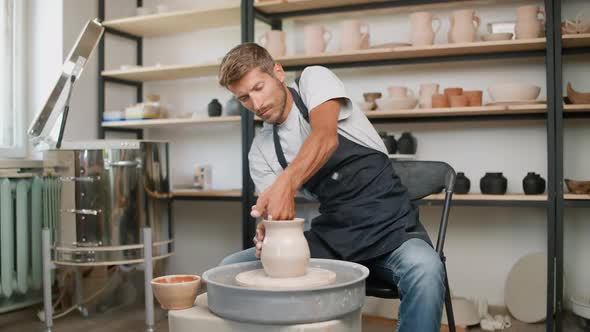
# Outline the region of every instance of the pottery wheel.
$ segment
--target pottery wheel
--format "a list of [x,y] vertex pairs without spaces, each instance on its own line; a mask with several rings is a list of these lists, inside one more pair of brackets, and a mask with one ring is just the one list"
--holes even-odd
[[287,290],[313,288],[330,284],[334,282],[336,278],[336,273],[327,269],[317,268],[308,268],[307,272],[304,276],[288,278],[273,278],[267,275],[264,271],[264,269],[259,269],[242,272],[236,275],[235,279],[238,284],[245,287],[269,289]]

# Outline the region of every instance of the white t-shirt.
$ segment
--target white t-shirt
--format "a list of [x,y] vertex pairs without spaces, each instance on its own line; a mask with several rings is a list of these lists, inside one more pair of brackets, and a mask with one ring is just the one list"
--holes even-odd
[[[387,154],[387,150],[382,140],[363,112],[353,105],[345,90],[343,83],[333,72],[323,66],[312,66],[304,69],[301,75],[299,83],[299,93],[310,113],[319,105],[332,99],[342,98],[346,102],[341,108],[338,120],[338,132],[348,139],[363,146],[377,150]],[[261,132],[255,137],[249,153],[249,166],[251,176],[258,192],[262,192],[273,183],[276,178],[283,170],[276,155],[273,138],[273,124],[264,123]],[[278,126],[278,133],[283,151],[287,162],[291,163],[298,153],[304,141],[311,134],[311,127],[301,114],[295,103],[294,103],[285,122]],[[297,90],[297,84],[291,86]]]

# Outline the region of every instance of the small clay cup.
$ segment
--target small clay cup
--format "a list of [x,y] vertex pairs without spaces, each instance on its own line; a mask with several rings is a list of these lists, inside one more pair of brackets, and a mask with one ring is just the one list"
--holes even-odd
[[463,89],[458,87],[451,87],[453,88],[448,88],[444,89],[444,93],[447,98],[448,98],[451,96],[455,96],[462,95],[463,93]]
[[201,285],[201,278],[197,275],[169,275],[152,279],[151,283],[155,296],[163,309],[170,310],[179,310],[191,308],[193,305]]
[[468,101],[468,106],[482,106],[483,102],[483,91],[479,90],[473,90],[471,91],[465,91],[464,90],[463,95],[467,97]]
[[452,107],[467,107],[468,105],[468,100],[467,96],[461,95],[453,95],[449,97],[450,105]]
[[435,108],[445,108],[450,106],[449,103],[449,101],[446,95],[442,94],[434,94],[432,97],[432,107]]

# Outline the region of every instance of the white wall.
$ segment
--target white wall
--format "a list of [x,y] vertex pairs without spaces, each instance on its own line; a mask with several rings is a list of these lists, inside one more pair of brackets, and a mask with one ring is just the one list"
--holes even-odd
[[[503,304],[504,283],[508,272],[518,258],[532,251],[546,251],[547,229],[545,210],[533,208],[454,207],[452,213],[446,249],[452,292],[457,295],[487,298],[491,304]],[[472,192],[478,192],[479,178],[487,171],[502,171],[508,179],[509,192],[522,192],[521,182],[527,171],[536,171],[547,179],[547,143],[545,122],[541,121],[503,122],[434,124],[397,124],[377,125],[378,129],[390,131],[398,136],[403,131],[412,131],[418,139],[418,158],[446,160],[472,180]],[[442,87],[461,86],[471,89],[485,89],[492,83],[516,81],[533,83],[543,87],[541,98],[546,97],[543,59],[489,61],[335,70],[344,82],[353,101],[361,101],[363,91],[386,91],[386,86],[404,84],[416,90],[421,82],[439,82]],[[201,272],[215,265],[223,256],[241,248],[240,203],[201,202],[174,202],[174,211],[177,255],[170,260],[169,272]],[[165,139],[171,142],[173,184],[189,184],[195,164],[208,163],[213,166],[213,187],[224,189],[241,187],[241,144],[240,128],[238,124],[151,130],[146,134],[148,138]],[[230,48],[239,42],[240,31],[236,21],[236,26],[212,29],[159,38],[146,38],[144,42],[144,65],[204,62],[219,59]],[[170,104],[174,115],[190,112],[206,113],[207,102],[216,97],[224,104],[230,95],[217,86],[215,76],[188,80],[147,83],[143,92],[161,94],[163,102]],[[586,209],[568,210],[565,219],[566,295],[576,292],[590,294],[589,270],[584,253],[590,249],[584,236],[590,235]],[[66,137],[94,136],[96,126],[96,74],[90,65],[79,83],[75,103],[80,116],[72,117]],[[565,177],[587,178],[586,166],[589,162],[584,143],[590,135],[588,121],[566,121],[565,142]],[[371,27],[373,44],[407,40],[408,24],[405,10],[364,17]],[[95,2],[87,0],[77,5],[77,1],[64,0],[69,18],[64,17],[63,52],[69,49],[68,43],[77,35],[85,16],[94,14]],[[134,44],[109,35],[107,39],[107,70],[135,61]],[[590,69],[585,55],[564,60],[564,83],[571,79],[577,89],[590,91],[590,83],[587,79]],[[478,7],[484,28],[480,28],[480,36],[484,31],[486,22],[516,18],[512,6],[504,4]],[[107,86],[107,109],[122,108],[135,101],[134,90],[117,86]],[[288,53],[302,52],[302,26],[309,21],[285,21],[284,27],[288,34]],[[134,1],[111,1],[107,2],[107,19],[132,15]],[[439,208],[425,206],[420,213],[431,234],[435,232],[439,216]],[[586,0],[567,1],[563,16],[569,18],[584,10],[590,15],[590,6]],[[338,40],[338,21],[341,17],[321,19],[334,34],[328,50],[336,50]],[[178,9],[211,4],[203,0],[171,0],[164,3]],[[436,42],[446,42],[449,10],[441,9],[435,12],[444,22]],[[62,63],[59,56],[48,65],[39,58],[37,68],[51,68]],[[162,1],[145,0],[144,5],[150,7]],[[33,81],[39,85],[48,80],[42,77]],[[263,31],[257,28],[256,38]],[[42,70],[34,75],[46,75]]]

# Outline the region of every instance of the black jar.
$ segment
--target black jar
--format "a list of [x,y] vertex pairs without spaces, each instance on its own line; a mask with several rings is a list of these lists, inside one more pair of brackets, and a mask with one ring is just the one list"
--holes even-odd
[[217,117],[221,116],[222,110],[222,106],[217,99],[213,99],[208,105],[208,115],[211,117]]
[[503,176],[501,172],[488,172],[480,179],[480,189],[483,194],[498,195],[502,195],[506,193],[507,187],[507,179]]
[[466,194],[469,192],[470,188],[470,180],[465,176],[464,172],[458,172],[455,180],[454,193],[457,194]]
[[397,143],[398,148],[398,152],[401,154],[415,154],[417,150],[417,143],[416,139],[411,133],[407,132],[403,132]]
[[524,177],[522,182],[523,186],[524,193],[527,195],[537,195],[545,193],[546,182],[540,175],[533,172],[528,172],[526,176]]
[[394,136],[393,135],[389,135],[385,132],[379,132],[379,134],[389,154],[395,154],[397,151],[397,143]]

